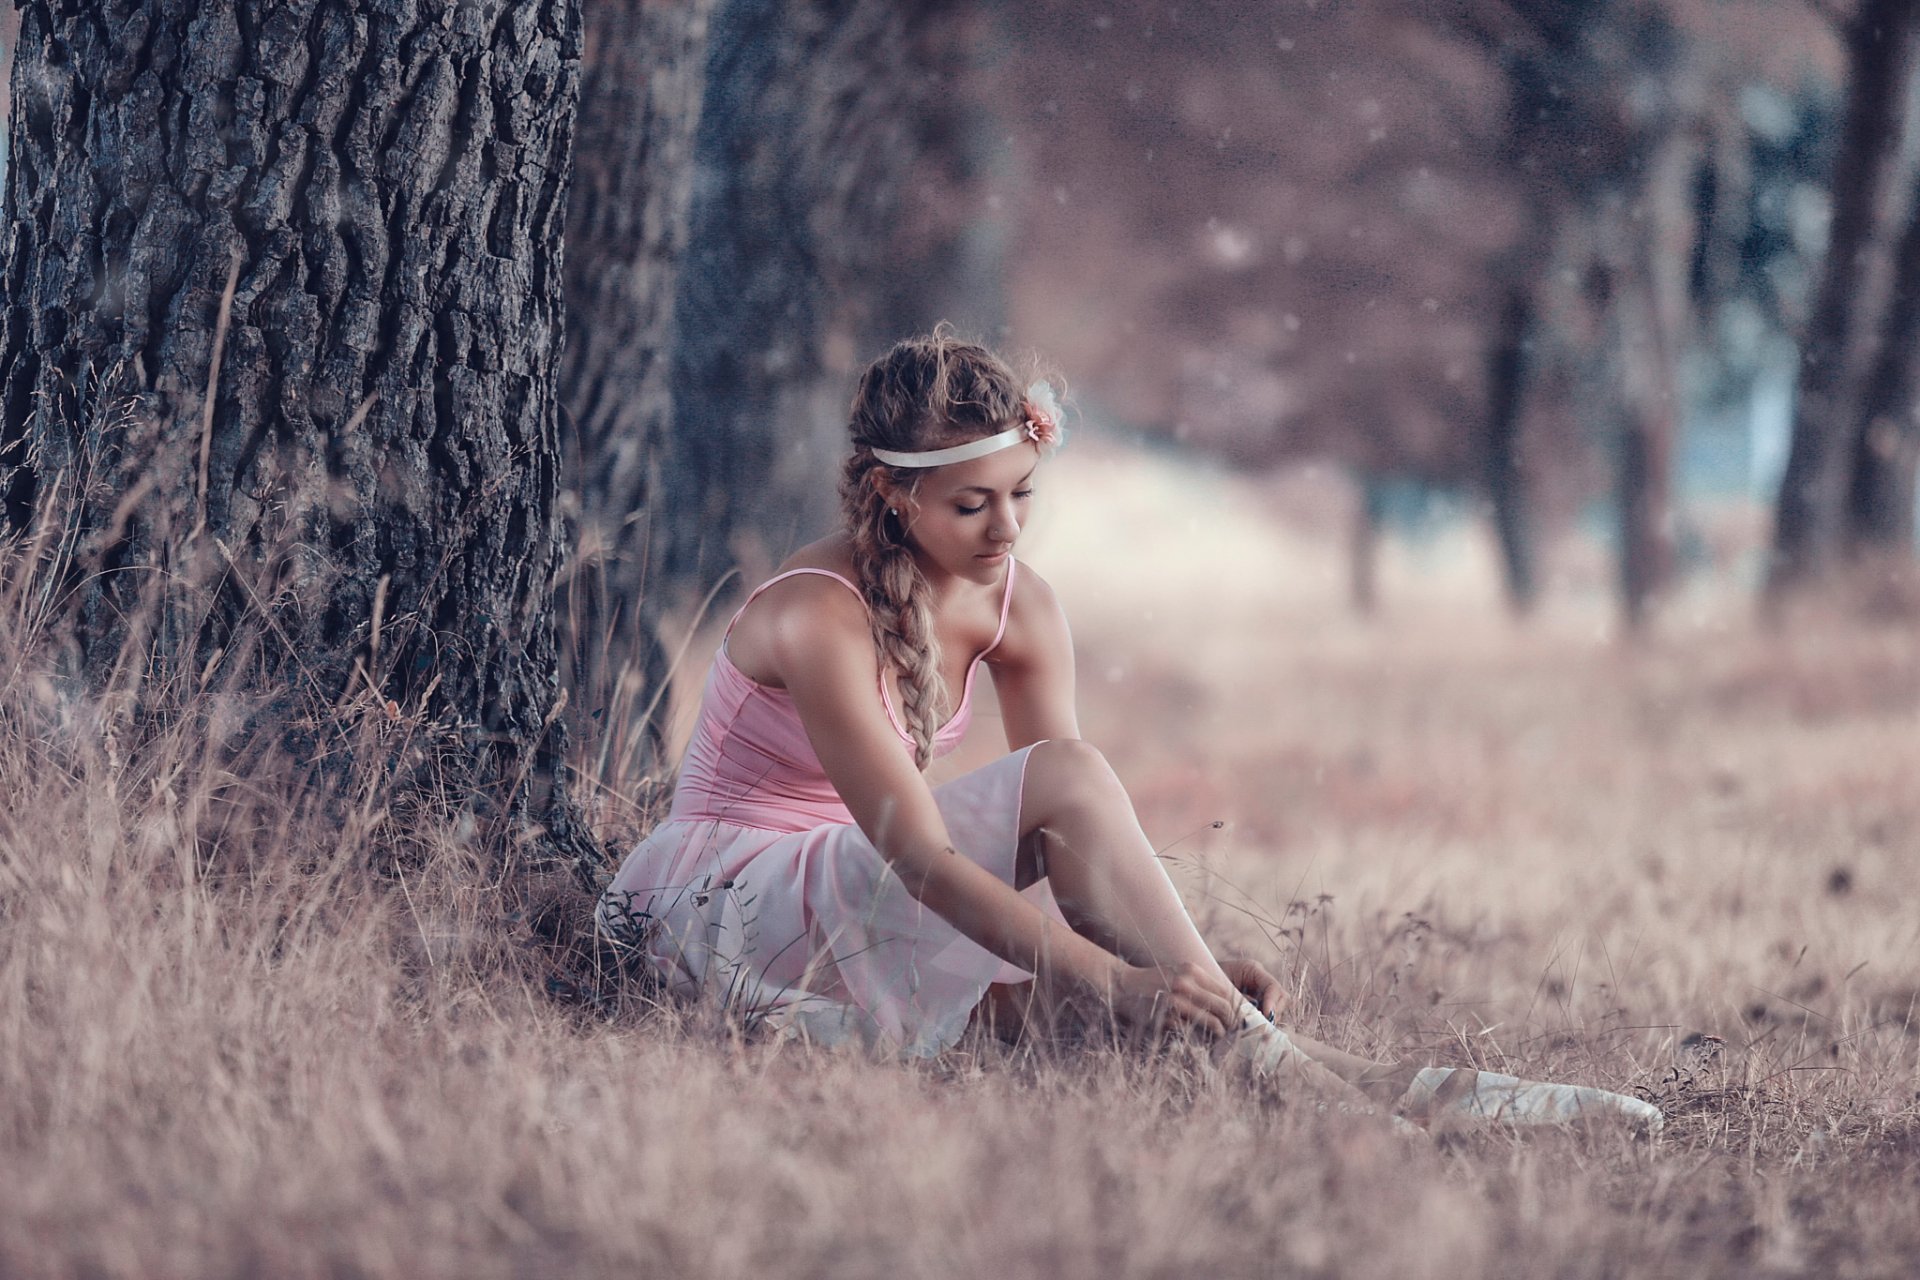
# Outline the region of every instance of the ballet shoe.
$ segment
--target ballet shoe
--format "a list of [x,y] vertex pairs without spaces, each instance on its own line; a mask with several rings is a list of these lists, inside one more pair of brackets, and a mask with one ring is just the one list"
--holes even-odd
[[1257,1078],[1265,1078],[1287,1068],[1312,1065],[1312,1059],[1296,1046],[1282,1030],[1249,1002],[1242,1005],[1240,1021],[1227,1043],[1225,1058],[1229,1062],[1244,1066]]
[[[1244,1067],[1257,1079],[1267,1080],[1288,1069],[1301,1069],[1300,1082],[1311,1088],[1319,1087],[1312,1083],[1314,1076],[1322,1074],[1311,1057],[1295,1045],[1285,1032],[1249,1003],[1243,1006],[1240,1021],[1227,1045],[1226,1060]],[[1374,1107],[1340,1098],[1322,1099],[1313,1102],[1313,1110],[1318,1114],[1347,1116],[1378,1121],[1383,1115],[1391,1131],[1402,1137],[1425,1137],[1424,1131],[1400,1115],[1382,1112]]]
[[1417,1073],[1395,1109],[1402,1114],[1426,1119],[1430,1127],[1470,1124],[1494,1124],[1516,1127],[1622,1121],[1634,1131],[1651,1136],[1660,1132],[1666,1120],[1658,1108],[1643,1100],[1592,1087],[1524,1080],[1509,1075],[1467,1068],[1425,1067]]

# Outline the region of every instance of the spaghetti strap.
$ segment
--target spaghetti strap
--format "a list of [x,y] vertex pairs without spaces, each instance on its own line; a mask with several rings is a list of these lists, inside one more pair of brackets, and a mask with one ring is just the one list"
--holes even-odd
[[[996,633],[988,646],[977,654],[967,668],[962,688],[959,708],[939,732],[945,732],[960,716],[960,712],[969,702],[974,675],[980,662],[996,649],[1003,639],[1008,625],[1017,561],[1010,555]],[[756,587],[734,613],[722,637],[719,653],[726,657],[726,642],[742,613],[767,588],[784,579],[800,575],[815,575],[828,577],[844,586],[861,600],[863,607],[868,607],[864,594],[855,583],[834,571],[817,567],[803,566],[776,575]],[[903,738],[912,738],[886,684],[884,660],[876,676],[877,687],[888,718]]]
[[1009,554],[1007,564],[1007,573],[999,619],[998,627],[992,641],[977,657],[976,661],[984,657],[998,647],[1005,635],[1010,611],[1017,560]]
[[729,621],[722,639],[723,644],[745,609],[766,589],[783,580],[800,575],[813,575],[824,576],[840,583],[855,594],[865,606],[865,597],[853,582],[839,574],[827,569],[802,566],[776,575],[757,586],[742,603]]
[[[726,643],[734,626],[745,609],[767,588],[785,579],[801,575],[814,575],[827,577],[843,585],[861,601],[863,608],[867,607],[864,595],[852,581],[834,571],[818,567],[802,566],[776,575],[757,586],[742,603],[730,620],[722,637],[719,652],[731,662],[731,658],[726,653]],[[904,737],[909,736],[894,704],[882,670],[876,672],[876,685],[889,719],[899,733]]]

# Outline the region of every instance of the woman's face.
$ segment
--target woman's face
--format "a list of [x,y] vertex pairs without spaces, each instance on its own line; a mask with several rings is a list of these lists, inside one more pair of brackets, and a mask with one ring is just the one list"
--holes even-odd
[[977,459],[933,468],[924,473],[911,493],[901,493],[895,504],[906,526],[909,540],[929,577],[937,573],[985,584],[1001,582],[1007,561],[1027,517],[1040,450],[1028,442]]

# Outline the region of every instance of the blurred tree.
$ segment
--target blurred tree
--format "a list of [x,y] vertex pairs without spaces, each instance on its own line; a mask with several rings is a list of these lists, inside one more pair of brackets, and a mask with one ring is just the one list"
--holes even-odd
[[561,560],[554,377],[561,336],[560,247],[577,87],[579,16],[574,0],[429,0],[399,8],[326,0],[261,7],[227,0],[129,0],[79,7],[33,0],[22,6],[6,193],[5,310],[0,322],[0,478],[10,530],[51,529],[76,550],[69,618],[74,669],[99,685],[125,678],[140,699],[244,687],[277,696],[297,759],[327,761],[354,719],[336,709],[432,717],[461,749],[430,762],[472,780],[475,805],[544,822],[553,842],[577,835],[558,772],[560,696],[549,590]]
[[[1743,254],[1755,197],[1740,106],[1747,88],[1825,71],[1829,55],[1805,9],[1753,0],[1358,0],[1336,5],[1247,6],[1204,2],[1186,5],[1037,3],[1022,8],[992,95],[1020,130],[1025,180],[1010,187],[1028,232],[1013,269],[1016,322],[1076,371],[1083,391],[1120,419],[1251,467],[1316,456],[1341,460],[1367,484],[1396,476],[1479,491],[1490,506],[1511,601],[1524,611],[1542,588],[1539,527],[1566,523],[1604,481],[1599,459],[1610,458],[1621,539],[1620,598],[1629,623],[1642,619],[1672,560],[1675,443],[1692,393],[1682,375],[1721,362],[1723,303],[1756,287],[1792,292],[1786,253]],[[1356,519],[1355,575],[1364,575],[1372,526]],[[1807,190],[1787,196],[1796,232]]]
[[1849,472],[1860,473],[1852,447],[1859,433],[1860,411],[1881,334],[1880,282],[1885,274],[1886,209],[1897,178],[1920,16],[1908,0],[1864,0],[1842,22],[1847,53],[1846,102],[1830,183],[1832,214],[1822,275],[1802,337],[1798,388],[1790,450],[1778,497],[1772,559],[1767,586],[1770,600],[1804,584],[1829,563],[1841,540]]
[[1879,556],[1895,574],[1910,566],[1915,552],[1916,469],[1920,467],[1920,184],[1910,196],[1908,220],[1894,255],[1892,297],[1875,360],[1862,391],[1858,423],[1854,431],[1846,515],[1847,543],[1854,556]]
[[[1685,211],[1698,144],[1682,114],[1655,94],[1657,110],[1632,97],[1658,80],[1634,62],[1679,43],[1657,6],[1631,3],[1370,2],[1281,12],[1229,5],[1125,6],[1091,17],[1075,6],[1044,5],[1022,19],[1028,54],[1009,69],[998,99],[1028,114],[1040,180],[1029,197],[1042,241],[1032,255],[1064,297],[1069,272],[1098,278],[1120,322],[1103,328],[1048,311],[1028,322],[1067,331],[1067,356],[1125,395],[1131,417],[1166,415],[1176,437],[1249,465],[1321,453],[1349,463],[1367,486],[1391,473],[1472,486],[1487,496],[1511,604],[1526,612],[1539,593],[1539,487],[1577,469],[1586,444],[1553,426],[1567,379],[1542,367],[1568,341],[1553,334],[1572,244],[1590,255],[1603,216],[1636,220],[1673,190]],[[1678,362],[1668,343],[1640,371],[1645,392],[1617,410],[1622,511],[1636,529],[1631,598],[1643,602],[1659,579]],[[1683,294],[1689,261],[1611,249],[1612,296],[1635,314],[1613,330],[1645,344],[1656,298],[1671,309],[1672,288],[1653,289],[1648,270],[1675,271]],[[1369,600],[1374,529],[1364,500],[1354,527],[1354,600]],[[1676,160],[1647,169],[1637,157],[1671,133]],[[1175,368],[1179,381],[1155,387],[1154,372]],[[1110,223],[1126,228],[1115,253]]]
[[[1520,436],[1518,382],[1526,370],[1525,332],[1541,322],[1540,303],[1572,256],[1594,316],[1590,352],[1579,361],[1595,371],[1589,412],[1606,420],[1600,431],[1615,453],[1619,599],[1628,631],[1640,630],[1671,570],[1673,522],[1672,468],[1684,400],[1680,367],[1696,331],[1691,297],[1700,245],[1697,209],[1703,162],[1703,86],[1688,41],[1662,5],[1618,0],[1509,4],[1501,0],[1465,0],[1439,12],[1502,70],[1509,89],[1507,150],[1518,170],[1525,227],[1494,276],[1508,300],[1491,349],[1488,474],[1514,604],[1524,610],[1536,590],[1522,462],[1514,443]],[[1558,345],[1580,345],[1563,324]]]
[[1506,93],[1504,137],[1498,145],[1516,169],[1520,232],[1494,261],[1489,283],[1498,298],[1497,321],[1488,348],[1488,399],[1482,451],[1486,489],[1491,503],[1510,604],[1521,614],[1531,610],[1539,590],[1534,519],[1529,499],[1522,394],[1540,321],[1541,296],[1556,265],[1554,247],[1572,217],[1590,215],[1598,191],[1624,164],[1626,140],[1618,117],[1609,111],[1613,77],[1622,69],[1596,56],[1596,40],[1617,18],[1618,4],[1559,0],[1524,6],[1497,0],[1462,0],[1435,10],[1432,18],[1467,38],[1501,74]]
[[954,1],[903,8],[868,0],[717,0],[663,6],[646,0],[594,0],[589,7],[567,270],[571,336],[561,378],[571,427],[567,493],[574,510],[577,553],[561,594],[568,627],[565,675],[578,725],[594,722],[612,733],[604,745],[646,771],[659,762],[659,705],[670,672],[661,623],[714,590],[740,555],[776,556],[826,522],[844,415],[839,389],[856,351],[924,327],[980,296],[961,282],[989,252],[961,212],[989,149],[965,92],[965,67],[978,52],[982,6]]
[[1600,401],[1604,412],[1618,420],[1615,493],[1618,531],[1617,574],[1623,618],[1629,633],[1644,629],[1656,594],[1665,586],[1672,567],[1673,494],[1672,471],[1681,411],[1679,367],[1691,328],[1685,292],[1691,218],[1691,153],[1680,135],[1664,140],[1650,170],[1645,209],[1638,217],[1609,219],[1630,225],[1611,227],[1610,264],[1600,268],[1611,280],[1606,289],[1612,349],[1604,363],[1610,381]]
[[927,229],[907,217],[909,188],[934,138],[951,131],[955,84],[947,64],[960,47],[947,30],[969,12],[960,0],[901,6],[877,0],[721,0],[712,17],[704,100],[695,142],[696,165],[687,253],[678,273],[671,392],[675,422],[667,482],[676,496],[663,564],[672,589],[705,588],[753,547],[773,556],[829,524],[834,503],[827,483],[845,428],[844,381],[863,338],[904,323],[899,280],[921,281]]
[[1003,289],[1005,223],[988,209],[984,189],[1004,164],[1007,150],[999,121],[979,93],[985,69],[1000,57],[1005,27],[1002,0],[930,0],[905,9],[899,62],[885,70],[894,80],[890,141],[875,139],[890,152],[863,151],[879,170],[868,176],[889,188],[870,193],[882,199],[864,240],[854,239],[837,247],[841,325],[852,338],[856,362],[910,335],[924,333],[944,319],[968,336],[991,338],[1006,328],[1006,304]]
[[677,505],[690,504],[693,490],[673,476],[671,376],[678,266],[687,251],[694,170],[693,144],[706,85],[707,27],[713,0],[587,0],[580,108],[567,224],[566,295],[569,334],[559,374],[568,453],[564,489],[573,524],[570,564],[558,600],[563,629],[562,673],[576,729],[614,734],[643,774],[660,763],[659,718],[645,713],[667,685],[669,661],[656,627],[666,590],[653,592]]
[[1614,82],[1615,114],[1629,134],[1630,157],[1590,215],[1596,222],[1601,267],[1614,281],[1609,319],[1608,389],[1597,398],[1617,420],[1615,493],[1618,531],[1618,580],[1623,621],[1630,634],[1643,629],[1674,568],[1674,460],[1686,403],[1682,366],[1700,336],[1696,297],[1710,290],[1709,247],[1702,184],[1709,179],[1705,143],[1714,130],[1706,115],[1703,76],[1694,53],[1660,8],[1645,7],[1616,15],[1611,35],[1622,47],[1621,62],[1632,71]]

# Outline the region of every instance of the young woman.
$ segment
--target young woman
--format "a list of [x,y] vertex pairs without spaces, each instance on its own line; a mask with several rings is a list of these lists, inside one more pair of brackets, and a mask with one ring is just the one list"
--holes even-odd
[[[1193,925],[1106,760],[1079,736],[1068,624],[1048,584],[1013,558],[1043,460],[1062,442],[1058,410],[1048,383],[1025,384],[993,352],[941,332],[897,345],[866,370],[853,404],[839,531],[798,551],[735,614],[715,657],[669,815],[625,861],[596,912],[603,935],[639,950],[675,991],[712,994],[752,1017],[821,1038],[928,1056],[950,1046],[977,1014],[1011,1034],[1032,1016],[1087,1009],[1144,1033],[1183,1028],[1227,1041],[1227,1052],[1285,1086],[1407,1110],[1538,1120],[1601,1112],[1657,1127],[1658,1110],[1622,1096],[1479,1073],[1368,1062],[1281,1030],[1270,1020],[1282,1000],[1280,984],[1256,962],[1215,955]],[[965,733],[980,667],[995,682],[1009,753],[956,780],[930,787],[922,771]],[[1046,879],[1058,913],[1021,891]]]

